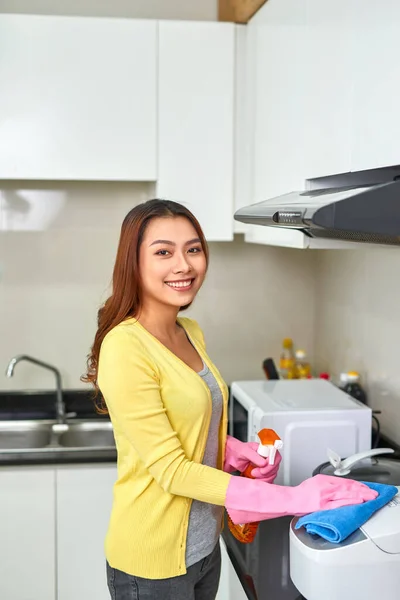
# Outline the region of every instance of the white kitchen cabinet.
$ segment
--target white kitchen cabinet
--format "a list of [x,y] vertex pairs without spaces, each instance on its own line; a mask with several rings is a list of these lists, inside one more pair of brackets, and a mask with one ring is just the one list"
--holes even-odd
[[306,107],[304,91],[306,64],[306,13],[304,0],[271,0],[256,14],[251,25],[256,28],[256,74],[254,140],[254,202],[258,202],[277,195],[303,188],[305,175],[305,151],[306,147],[304,115]]
[[233,190],[234,92],[234,73],[235,25],[228,23],[219,23],[160,21],[159,26],[158,172],[156,188],[157,196],[183,203],[197,216],[209,241],[230,241],[233,237],[233,213],[234,207]]
[[57,600],[85,600],[91,598],[98,600],[109,600],[106,578],[106,562],[104,554],[104,542],[111,511],[113,487],[117,477],[117,466],[109,464],[90,465],[74,465],[57,468]]
[[0,537],[1,541],[0,560],[0,598],[7,600],[55,600],[55,472],[53,468],[33,467],[5,467],[0,470]]
[[398,108],[400,100],[400,82],[398,76],[400,49],[400,3],[386,0],[377,3],[370,0],[352,0],[353,54],[354,102],[354,124],[352,150],[352,170],[354,171],[400,164],[400,122],[398,116]]
[[70,180],[156,180],[157,56],[157,22],[140,20],[19,15],[0,15],[0,179]]
[[[252,170],[252,197],[248,204],[262,201],[275,196],[304,188],[305,178],[307,140],[305,134],[306,98],[305,94],[307,45],[306,16],[305,0],[269,0],[258,12],[248,25],[249,47],[247,62],[250,71],[250,92],[255,97],[250,101],[253,108],[253,120],[250,126],[253,132]],[[250,226],[245,234],[245,240],[249,242],[271,244],[270,228]]]
[[245,592],[238,576],[230,560],[224,540],[221,538],[220,542],[221,548],[221,573],[219,589],[216,600],[247,600],[247,596]]
[[305,114],[301,120],[305,123],[304,137],[306,152],[305,157],[306,163],[304,175],[308,178],[319,177],[351,171],[351,146],[353,119],[352,107],[354,78],[351,56],[353,39],[351,24],[351,2],[336,3],[318,0],[307,0],[307,10],[305,76],[303,92],[305,96]]
[[[235,211],[253,202],[253,161],[254,141],[255,59],[255,41],[254,28],[244,25],[237,25],[236,33],[235,61],[236,65],[235,76],[235,129],[234,152],[234,207]],[[249,227],[245,224],[234,220],[234,233],[245,233]]]

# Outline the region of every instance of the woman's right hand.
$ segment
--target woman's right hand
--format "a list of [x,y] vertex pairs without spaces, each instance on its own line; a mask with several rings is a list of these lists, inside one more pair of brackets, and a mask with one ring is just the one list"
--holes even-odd
[[292,487],[269,484],[262,481],[232,476],[227,491],[225,505],[231,519],[235,524],[255,522],[289,515],[301,516],[317,511],[331,509],[349,505],[356,505],[376,498],[378,494],[366,485],[356,481],[323,475],[318,475],[304,481],[300,485]]

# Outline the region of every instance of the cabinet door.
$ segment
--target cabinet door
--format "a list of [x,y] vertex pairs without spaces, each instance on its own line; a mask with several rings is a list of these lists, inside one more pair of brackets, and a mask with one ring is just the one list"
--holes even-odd
[[304,136],[306,147],[306,163],[305,172],[306,178],[319,177],[351,171],[351,143],[352,109],[354,74],[352,70],[351,51],[352,38],[351,33],[351,2],[335,3],[318,0],[307,0],[307,54],[304,92],[306,97],[305,128]]
[[153,21],[17,15],[0,15],[0,178],[50,180],[156,180],[156,41],[157,23]]
[[233,235],[233,154],[234,100],[234,25],[227,23],[207,23],[163,21],[159,23],[159,42],[158,169],[157,196],[183,203],[196,215],[204,229],[207,238],[211,241],[231,240]]
[[221,538],[220,545],[221,543],[221,557],[222,561],[221,568],[221,575],[219,588],[216,600],[246,600],[247,596],[232,564],[229,557],[224,540]]
[[279,1],[273,0],[266,3],[252,20],[252,26],[256,27],[256,66],[254,174],[254,201],[258,202],[273,196],[304,188],[305,151],[306,147],[304,114],[306,101],[304,92],[306,65],[306,13],[304,0]]
[[398,108],[400,100],[400,82],[397,76],[400,53],[400,3],[386,0],[377,3],[370,0],[352,0],[353,50],[354,61],[353,74],[355,82],[354,97],[354,134],[352,148],[352,167],[354,171],[400,164],[400,122],[398,116]]
[[[234,156],[234,211],[253,203],[253,180],[252,173],[254,142],[254,119],[255,97],[254,91],[255,81],[255,44],[254,27],[247,25],[237,25],[236,30],[236,43],[235,54],[236,58],[235,81],[235,133]],[[234,233],[245,233],[249,227],[245,224],[234,221]]]
[[42,467],[23,467],[7,468],[0,469],[0,537],[1,541],[0,560],[0,598],[10,600],[55,600],[55,470]]
[[71,466],[57,468],[57,585],[58,589],[57,600],[85,600],[91,598],[98,600],[109,600],[106,578],[106,563],[104,555],[104,542],[111,510],[113,485],[117,476],[116,465],[95,465]]
[[[254,38],[252,55],[255,62],[254,82],[254,107],[253,194],[252,203],[259,202],[275,196],[304,188],[307,141],[305,133],[306,96],[305,92],[307,43],[306,34],[306,11],[305,0],[269,0],[258,12],[248,25],[251,30],[249,34]],[[250,242],[271,244],[270,227],[250,226],[244,238]]]

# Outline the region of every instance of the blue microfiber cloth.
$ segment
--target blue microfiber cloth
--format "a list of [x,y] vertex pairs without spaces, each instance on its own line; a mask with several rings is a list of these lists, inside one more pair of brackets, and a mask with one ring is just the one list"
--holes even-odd
[[300,518],[294,528],[298,529],[304,526],[308,533],[318,535],[329,542],[334,543],[339,543],[343,541],[360,527],[378,510],[390,502],[394,496],[398,493],[397,487],[390,485],[367,482],[362,482],[373,490],[377,491],[379,495],[376,499],[368,501],[362,504],[346,506],[329,510],[315,512]]

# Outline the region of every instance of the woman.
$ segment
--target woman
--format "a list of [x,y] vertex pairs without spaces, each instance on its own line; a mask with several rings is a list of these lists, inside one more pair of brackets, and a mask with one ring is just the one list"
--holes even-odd
[[[113,276],[113,293],[99,312],[97,332],[88,362],[88,372],[84,379],[100,389],[113,425],[118,455],[118,478],[114,488],[114,501],[106,542],[108,584],[112,600],[213,600],[217,592],[220,570],[219,535],[225,506],[235,524],[363,502],[376,496],[368,487],[356,482],[321,476],[306,481],[294,488],[272,485],[278,466],[271,467],[256,452],[257,445],[244,443],[227,436],[227,389],[218,371],[207,355],[202,331],[196,322],[187,318],[178,318],[178,313],[192,303],[204,280],[208,264],[208,248],[199,223],[185,207],[171,201],[153,200],[136,207],[128,213],[123,223]],[[255,465],[253,480],[232,476],[231,472],[245,469],[250,462]]]

